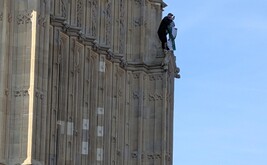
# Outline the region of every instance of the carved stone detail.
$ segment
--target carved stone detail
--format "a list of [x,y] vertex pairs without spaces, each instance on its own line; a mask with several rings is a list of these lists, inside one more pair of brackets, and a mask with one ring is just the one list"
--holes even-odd
[[66,5],[64,1],[66,0],[60,0],[61,5],[61,9],[62,15],[65,19],[67,16]]
[[138,153],[134,152],[132,154],[131,152],[131,156],[133,159],[137,159],[138,157]]
[[80,65],[76,65],[74,66],[74,70],[76,73],[80,73],[81,67],[80,69]]
[[82,26],[82,20],[83,6],[83,1],[82,0],[78,0],[77,3],[77,26],[80,27]]
[[123,56],[120,60],[120,67],[125,68],[127,66],[127,62]]
[[165,155],[167,161],[171,161],[172,160],[171,155],[171,153],[169,153]]
[[163,76],[161,75],[149,75],[149,80],[152,81],[159,80],[163,80]]
[[134,151],[136,152],[132,152],[131,154],[131,158],[134,159],[138,159],[139,154],[140,155],[142,160],[158,160],[162,159],[162,158],[161,154],[157,153],[144,153],[138,154],[138,152]]
[[137,5],[141,5],[141,0],[135,0],[135,4]]
[[154,75],[150,75],[149,78],[150,81],[155,81],[156,79]]
[[29,94],[29,89],[18,89],[14,90],[14,96],[17,97],[22,97],[30,95]]
[[133,98],[134,100],[139,99],[140,95],[138,91],[134,91],[133,94]]
[[7,87],[5,90],[5,95],[8,96],[9,94],[9,89]]
[[140,74],[136,73],[134,73],[133,76],[134,79],[139,79],[140,78]]
[[119,29],[120,29],[119,35],[123,37],[119,37],[119,53],[123,54],[125,51],[125,37],[124,37],[126,32],[125,23],[126,20],[125,15],[126,17],[125,8],[125,0],[120,0],[120,16],[119,21],[120,25]]
[[117,151],[117,156],[121,156],[121,151]]
[[111,14],[112,10],[112,6],[111,2],[108,2],[106,6],[105,16],[106,18],[106,43],[107,45],[111,45],[111,39],[112,27],[111,22],[112,24],[112,18]]
[[107,54],[106,58],[109,60],[112,60],[110,59],[114,58],[114,54],[110,48],[107,52]]
[[112,143],[116,143],[117,142],[117,138],[116,137],[112,137]]
[[41,27],[45,27],[45,24],[47,20],[46,21],[46,17],[43,17],[40,13],[38,16],[38,25],[43,26]]
[[98,13],[97,15],[98,11],[98,0],[92,0],[92,36],[95,37],[96,37],[97,31],[97,27]]
[[157,80],[163,80],[163,76],[161,75],[157,75]]
[[8,14],[8,21],[10,24],[12,20],[12,16],[9,12]]
[[122,89],[120,87],[118,90],[118,97],[121,98],[122,96]]
[[135,18],[134,19],[134,26],[137,27],[141,26],[142,25],[141,18],[137,17]]
[[58,51],[58,55],[56,63],[57,64],[59,65],[61,63],[62,59],[62,55],[63,51],[62,53],[63,49],[63,43],[62,39],[59,39],[59,44],[58,49],[59,49]]
[[3,21],[3,13],[1,11],[0,16],[0,21]]
[[17,19],[17,24],[20,25],[25,24],[32,23],[32,19],[31,21],[32,17],[32,11],[23,11],[19,13],[18,12]]
[[149,101],[154,101],[163,100],[163,98],[162,94],[156,93],[150,93],[149,96]]
[[35,92],[35,96],[41,100],[43,100],[44,96],[44,93],[40,91],[36,90]]

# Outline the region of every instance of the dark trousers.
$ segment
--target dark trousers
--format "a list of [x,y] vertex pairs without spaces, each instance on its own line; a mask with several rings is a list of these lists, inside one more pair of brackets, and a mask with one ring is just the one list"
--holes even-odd
[[160,40],[162,44],[162,49],[167,49],[167,38],[165,33],[162,33],[158,32],[158,35]]

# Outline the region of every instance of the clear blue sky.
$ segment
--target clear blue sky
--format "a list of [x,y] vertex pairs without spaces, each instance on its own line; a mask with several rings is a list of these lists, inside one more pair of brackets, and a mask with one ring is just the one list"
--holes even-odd
[[171,11],[176,16],[175,21],[178,32],[176,43],[177,50],[175,52],[177,59],[177,64],[180,68],[181,79],[175,79],[174,154],[174,165],[267,165],[267,0],[196,0],[190,1],[164,0],[169,6],[165,8],[164,15]]

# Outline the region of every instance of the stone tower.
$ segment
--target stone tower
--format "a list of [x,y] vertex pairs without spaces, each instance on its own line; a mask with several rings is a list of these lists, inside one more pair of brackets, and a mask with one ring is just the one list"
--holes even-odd
[[0,165],[7,165],[136,165],[172,165],[173,105],[174,78],[179,77],[173,52],[163,54],[156,32],[162,16],[162,8],[167,5],[161,0],[0,0],[0,135]]

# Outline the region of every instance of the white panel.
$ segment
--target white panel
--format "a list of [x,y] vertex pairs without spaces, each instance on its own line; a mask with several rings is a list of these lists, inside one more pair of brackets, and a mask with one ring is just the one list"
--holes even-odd
[[99,70],[101,72],[105,72],[105,58],[101,57],[100,59]]
[[103,149],[101,148],[97,148],[97,161],[103,161]]
[[73,122],[68,122],[67,125],[67,135],[71,135],[72,137],[73,133]]
[[88,142],[82,142],[82,155],[88,155]]
[[89,130],[89,119],[83,119],[83,130]]
[[97,136],[102,137],[104,132],[103,133],[104,127],[102,126],[97,126]]
[[103,115],[104,113],[104,108],[100,107],[98,107],[97,110],[97,114],[99,115]]

